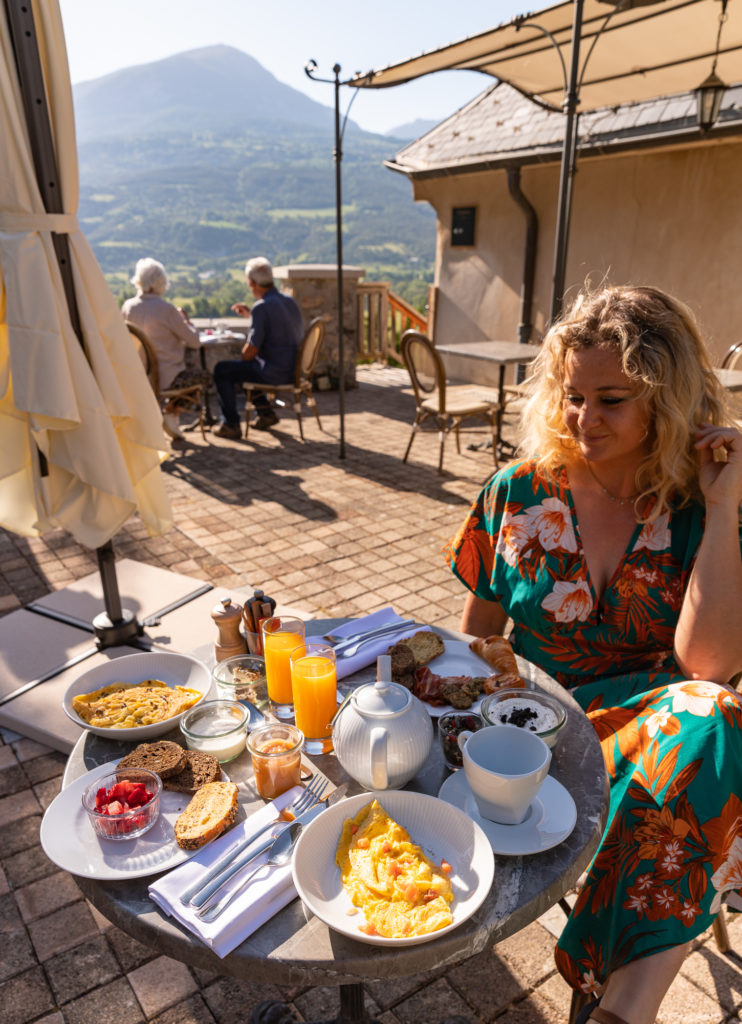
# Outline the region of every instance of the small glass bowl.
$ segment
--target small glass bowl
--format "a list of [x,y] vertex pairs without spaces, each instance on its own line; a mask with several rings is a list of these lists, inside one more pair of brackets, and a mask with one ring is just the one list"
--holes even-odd
[[234,700],[212,700],[200,704],[186,713],[181,720],[180,727],[189,749],[212,754],[222,763],[227,763],[238,757],[245,749],[249,715],[247,709]]
[[[563,705],[555,699],[540,691],[521,688],[512,688],[498,691],[485,697],[482,702],[480,712],[487,725],[512,724],[527,728],[540,736],[549,747],[553,748],[567,719],[567,714]],[[536,713],[550,713],[551,723],[534,729],[532,720],[522,711],[523,705],[530,705]],[[504,702],[517,701],[504,707]]]
[[[114,772],[100,777],[90,784],[83,792],[82,803],[96,835],[103,839],[118,840],[128,840],[137,838],[147,832],[157,821],[160,809],[160,796],[162,789],[162,783],[158,775],[146,769],[130,769],[118,775]],[[148,802],[117,814],[109,814],[96,809],[96,797],[100,790],[110,791],[115,785],[124,780],[143,783],[149,793],[153,794]]]
[[451,710],[443,713],[437,718],[438,736],[445,763],[450,769],[457,770],[463,767],[463,755],[458,743],[458,734],[466,730],[474,732],[484,727],[485,723],[481,716],[476,711],[468,710]]
[[232,701],[246,699],[258,707],[267,704],[268,698],[264,656],[256,654],[234,656],[217,663],[212,672],[217,692],[219,698]]

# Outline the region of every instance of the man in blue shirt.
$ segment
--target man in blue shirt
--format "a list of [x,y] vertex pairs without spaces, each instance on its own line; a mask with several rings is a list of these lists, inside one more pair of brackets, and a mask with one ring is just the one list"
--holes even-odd
[[[235,384],[246,382],[273,384],[284,384],[293,382],[298,351],[303,335],[303,322],[300,310],[293,298],[282,294],[275,288],[272,267],[267,259],[258,257],[248,261],[245,268],[247,283],[256,300],[251,311],[246,304],[236,303],[231,309],[242,316],[251,316],[252,320],[248,338],[241,354],[241,360],[228,360],[217,363],[214,369],[214,376],[222,417],[222,425],[214,431],[216,436],[232,439],[241,438],[241,430],[235,395]],[[279,421],[264,392],[253,392],[253,399],[259,419],[251,426],[261,430],[268,430]]]

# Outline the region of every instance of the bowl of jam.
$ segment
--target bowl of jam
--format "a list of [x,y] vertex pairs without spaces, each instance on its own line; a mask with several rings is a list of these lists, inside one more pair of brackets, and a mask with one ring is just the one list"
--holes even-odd
[[461,732],[467,731],[474,732],[484,727],[485,723],[481,716],[474,711],[451,710],[443,713],[437,720],[438,736],[445,762],[450,769],[457,770],[463,766],[463,756],[458,744],[458,737]]

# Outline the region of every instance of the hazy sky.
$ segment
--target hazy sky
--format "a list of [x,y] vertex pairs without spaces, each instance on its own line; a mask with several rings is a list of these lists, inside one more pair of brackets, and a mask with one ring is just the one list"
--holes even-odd
[[[60,0],[73,83],[93,79],[124,67],[155,61],[176,53],[219,43],[229,44],[253,56],[279,80],[330,106],[333,102],[333,88],[311,82],[304,73],[304,64],[313,57],[322,77],[332,78],[332,66],[339,62],[344,77],[401,60],[491,28],[526,10],[548,6],[547,0],[529,4],[529,0],[466,0],[457,4],[451,0],[374,0],[367,4],[354,0],[280,0],[274,4],[255,0]],[[350,117],[368,131],[383,132],[417,117],[442,120],[492,83],[492,78],[472,72],[442,72],[405,85],[383,90],[362,92],[354,102]],[[340,93],[343,113],[353,93],[348,88]]]

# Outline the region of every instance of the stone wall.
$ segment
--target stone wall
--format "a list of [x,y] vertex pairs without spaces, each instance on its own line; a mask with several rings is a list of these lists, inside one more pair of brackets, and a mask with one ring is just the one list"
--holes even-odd
[[[274,276],[283,293],[291,295],[297,302],[302,312],[306,326],[314,317],[323,316],[327,318],[325,335],[317,369],[318,380],[329,378],[330,386],[337,387],[339,379],[339,351],[337,285],[337,267],[333,264],[297,264],[274,267]],[[343,354],[345,387],[354,387],[356,382],[355,371],[358,348],[357,321],[357,281],[366,274],[360,267],[343,266]]]

